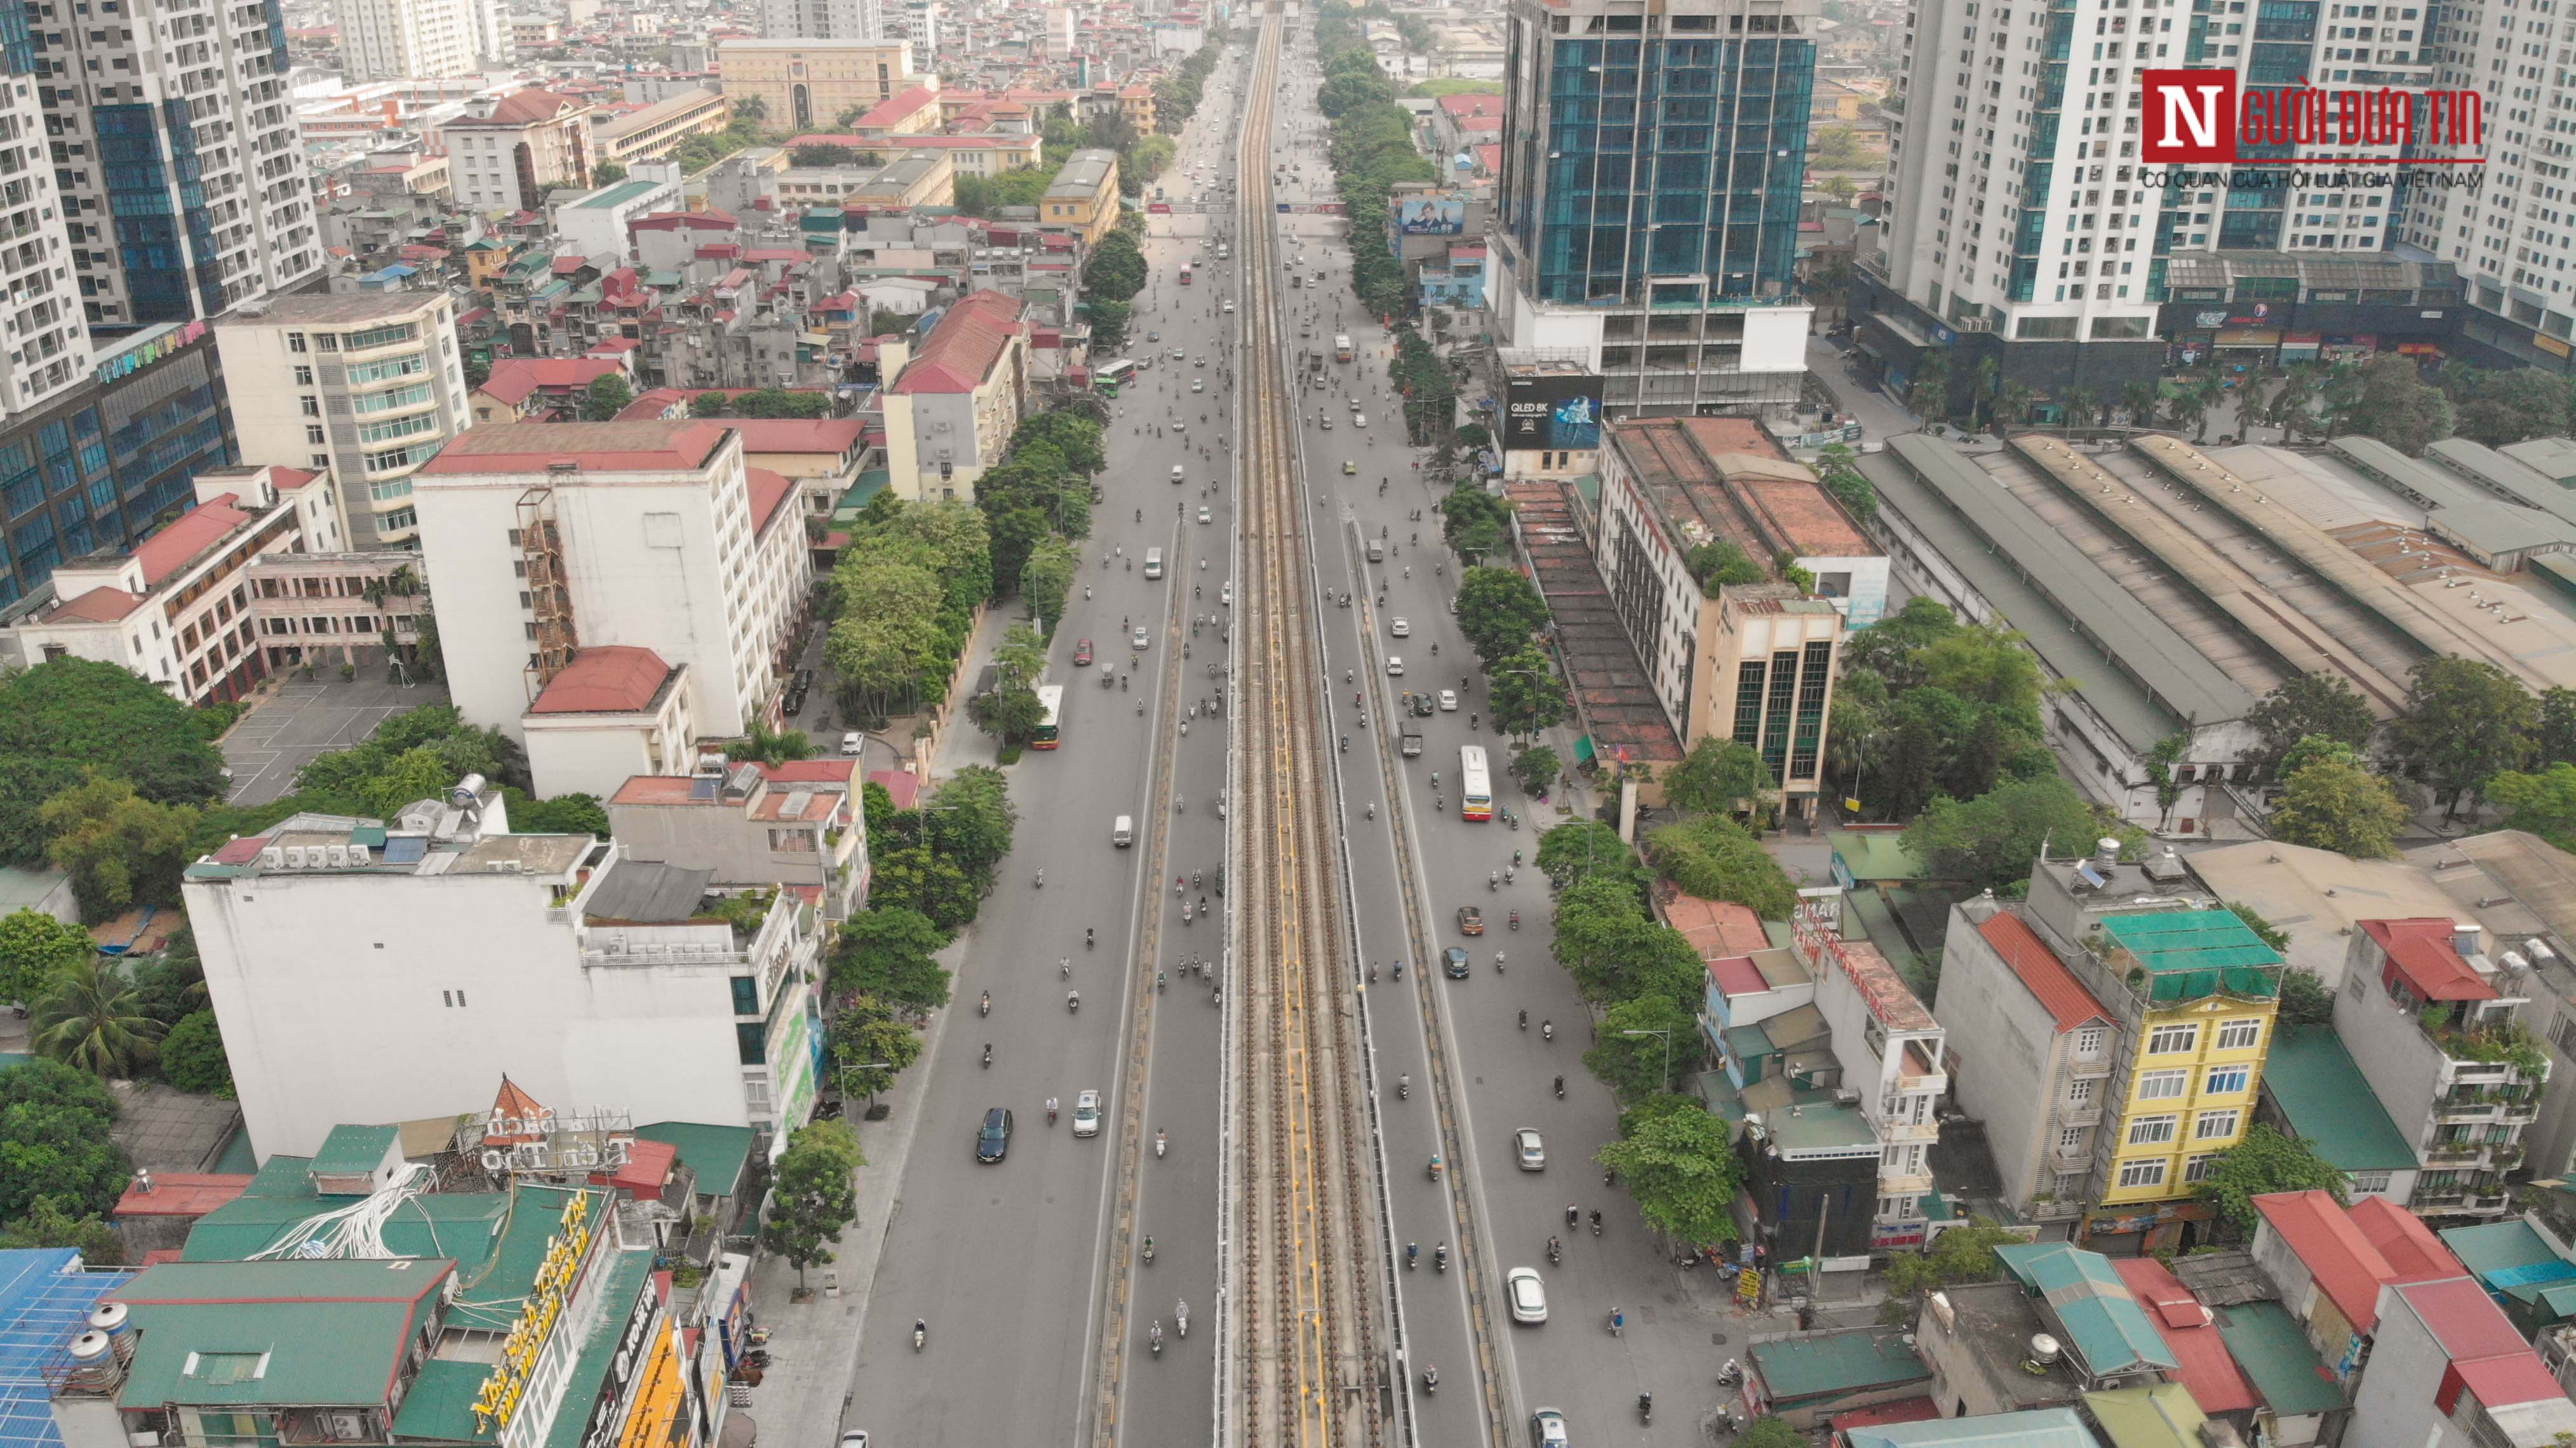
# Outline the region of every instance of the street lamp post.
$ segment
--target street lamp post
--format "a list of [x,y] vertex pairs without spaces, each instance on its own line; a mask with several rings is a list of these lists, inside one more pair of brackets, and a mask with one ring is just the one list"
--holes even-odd
[[1665,1091],[1669,1092],[1671,1088],[1670,1069],[1670,1029],[1625,1029],[1620,1033],[1626,1037],[1657,1036],[1662,1038],[1664,1051],[1664,1060],[1662,1086]]

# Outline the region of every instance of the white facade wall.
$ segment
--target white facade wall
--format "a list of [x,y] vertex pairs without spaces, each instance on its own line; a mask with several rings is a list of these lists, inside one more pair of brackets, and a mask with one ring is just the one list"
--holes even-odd
[[[1882,1145],[1876,1220],[1883,1227],[1920,1218],[1919,1198],[1933,1189],[1928,1153],[1939,1134],[1933,1106],[1948,1084],[1940,1072],[1945,1034],[1940,1028],[1891,1034],[1883,1028],[1856,985],[1828,951],[1810,950],[1803,929],[1797,953],[1815,979],[1815,1004],[1830,1029],[1834,1054],[1843,1066],[1843,1086],[1860,1094],[1859,1110]],[[1933,1065],[1934,1074],[1918,1077],[1905,1076],[1905,1043],[1916,1042]]]
[[0,174],[0,229],[15,240],[0,253],[0,337],[6,337],[8,366],[0,368],[0,419],[12,418],[79,384],[89,376],[93,355],[76,283],[67,278],[66,204],[57,191],[55,169],[46,150],[46,119],[27,77],[0,76]]
[[[579,914],[553,903],[560,881],[505,874],[271,873],[234,879],[192,880],[184,889],[248,1129],[261,1156],[310,1154],[341,1121],[394,1122],[476,1111],[506,1074],[540,1100],[604,1105],[632,1112],[633,1119],[758,1125],[737,1047],[731,979],[752,969],[743,963],[584,966]],[[803,1014],[801,972],[789,972],[799,997],[779,1009]]]
[[811,564],[795,508],[785,504],[766,532],[754,537],[739,435],[730,435],[705,468],[681,471],[475,474],[440,473],[421,478],[416,491],[423,551],[438,612],[452,698],[471,721],[525,738],[521,717],[532,701],[528,626],[534,615],[521,601],[518,499],[525,490],[550,482],[578,636],[583,646],[630,645],[654,649],[666,662],[688,667],[697,727],[721,737],[745,733],[775,689],[773,656],[801,600]]
[[[247,462],[330,471],[335,477],[348,547],[363,550],[417,546],[409,477],[445,442],[473,425],[456,333],[454,301],[444,293],[395,293],[374,308],[342,296],[281,298],[269,308],[234,312],[216,325],[216,338],[242,455]],[[344,348],[347,335],[405,323],[417,329],[414,337],[352,352]],[[326,334],[335,339],[329,351],[317,339]]]
[[[192,320],[208,321],[242,301],[292,288],[314,277],[325,265],[312,182],[284,72],[284,38],[272,34],[262,5],[225,5],[174,18],[157,2],[130,6],[107,25],[69,14],[39,22],[57,82],[45,122],[51,143],[87,160],[56,170],[78,294],[92,326],[117,327]],[[111,199],[97,117],[108,106],[149,108],[122,113],[130,120],[148,116],[160,155],[192,154],[199,176],[188,184],[167,164],[157,205],[178,221],[175,259],[156,247],[144,255],[185,265],[184,277],[164,270],[129,276],[116,218],[137,213],[144,198],[128,190]],[[191,216],[203,221],[210,239],[202,253],[191,238]],[[184,136],[171,128],[174,113],[187,116]]]
[[577,792],[605,800],[635,775],[667,775],[685,772],[694,761],[691,745],[696,732],[685,677],[653,715],[610,715],[526,714],[521,720],[531,776],[539,798]]
[[338,0],[334,7],[340,30],[340,52],[350,80],[364,82],[415,77],[445,77],[476,73],[483,47],[478,21],[489,0]]
[[[584,205],[580,199],[553,207],[558,254],[590,258],[613,256],[631,264],[635,259],[628,223],[635,217],[683,209],[677,181],[667,181],[614,205]],[[625,186],[623,180],[605,191]]]
[[[2025,1213],[2035,1192],[2054,1189],[2057,1170],[2047,1164],[2048,1146],[2042,1136],[2051,1125],[2053,1092],[2069,1043],[2053,1017],[1956,905],[1950,912],[1943,950],[1939,1018],[1956,1034],[1949,1038],[1956,1051],[1955,1099],[1961,1110],[1983,1120],[2006,1200]],[[2083,1157],[2092,1156],[2088,1138]]]
[[2344,1448],[2471,1448],[2475,1441],[2465,1427],[2436,1410],[2436,1402],[2451,1364],[2450,1357],[2404,1297],[2384,1286],[2378,1298],[2378,1317],[2366,1372],[2360,1374],[2344,1439]]
[[1740,309],[1745,322],[1740,368],[1746,372],[1794,372],[1806,370],[1806,346],[1815,310],[1810,306],[1765,306]]

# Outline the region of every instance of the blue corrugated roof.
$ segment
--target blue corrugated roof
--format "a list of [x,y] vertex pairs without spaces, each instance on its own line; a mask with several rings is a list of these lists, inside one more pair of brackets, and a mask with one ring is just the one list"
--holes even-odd
[[80,1254],[72,1248],[0,1251],[0,1444],[12,1448],[59,1448],[63,1441],[53,1420],[44,1372],[61,1360],[63,1348],[82,1327],[96,1300],[130,1280],[136,1273],[130,1269],[82,1270]]
[[1996,1248],[1999,1261],[2027,1289],[2044,1298],[2071,1341],[2070,1345],[2095,1376],[2113,1375],[2150,1366],[2176,1370],[2179,1366],[2159,1334],[2130,1295],[2107,1256],[2062,1243],[2010,1244]]
[[2099,1448],[2098,1441],[2072,1408],[2056,1407],[2015,1412],[1930,1420],[1848,1430],[1844,1435],[1851,1448]]

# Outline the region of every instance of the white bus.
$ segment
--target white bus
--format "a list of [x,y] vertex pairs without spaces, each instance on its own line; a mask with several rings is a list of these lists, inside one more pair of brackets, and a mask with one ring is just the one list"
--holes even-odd
[[1039,687],[1036,692],[1044,713],[1029,747],[1040,750],[1052,750],[1060,747],[1060,718],[1064,687],[1056,684],[1047,684]]
[[1479,745],[1462,746],[1460,753],[1461,818],[1468,821],[1489,821],[1492,816],[1492,797],[1485,750]]
[[1333,340],[1334,344],[1335,360],[1340,363],[1348,363],[1353,360],[1354,350],[1351,337],[1347,334],[1336,334]]

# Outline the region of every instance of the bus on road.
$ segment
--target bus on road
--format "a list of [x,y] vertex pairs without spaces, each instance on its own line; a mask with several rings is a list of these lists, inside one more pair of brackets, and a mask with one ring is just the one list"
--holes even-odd
[[1492,797],[1485,750],[1481,746],[1467,745],[1460,750],[1461,812],[1462,818],[1469,821],[1489,821],[1492,816]]
[[1047,684],[1039,687],[1036,691],[1042,710],[1042,718],[1033,736],[1030,748],[1052,751],[1060,746],[1060,714],[1064,691],[1061,685]]
[[1354,354],[1352,339],[1348,334],[1335,334],[1334,341],[1335,360],[1340,363],[1348,363],[1353,360]]
[[1094,374],[1094,388],[1105,397],[1116,398],[1119,394],[1119,389],[1133,380],[1138,372],[1137,364],[1133,360],[1120,359],[1104,364]]

